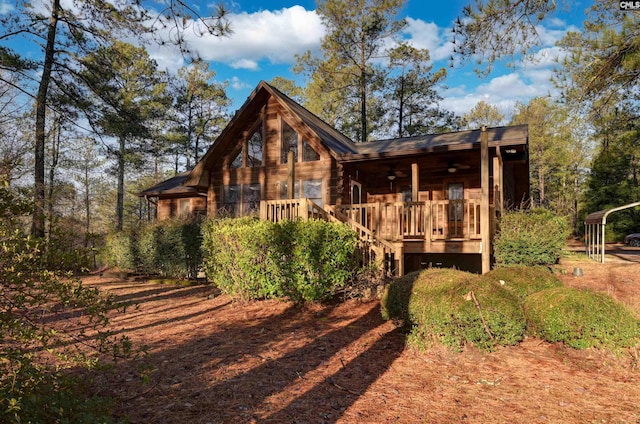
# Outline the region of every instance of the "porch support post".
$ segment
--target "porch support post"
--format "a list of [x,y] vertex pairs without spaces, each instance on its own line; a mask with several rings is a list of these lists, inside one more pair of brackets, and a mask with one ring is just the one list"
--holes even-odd
[[500,147],[496,146],[496,156],[493,161],[493,182],[495,190],[493,195],[498,197],[494,199],[494,203],[496,207],[496,212],[500,214],[504,207],[504,198],[503,175],[503,159],[501,153]]
[[480,212],[481,248],[482,275],[490,270],[490,259],[491,247],[490,243],[489,200],[489,164],[488,135],[486,127],[483,124],[481,131],[481,205]]
[[418,165],[417,163],[413,163],[411,164],[412,186],[412,190],[411,192],[412,196],[411,198],[412,202],[417,202],[418,200],[419,184],[419,170]]
[[289,151],[287,155],[287,195],[288,199],[294,199],[295,195],[294,196],[295,190],[295,157],[293,151]]

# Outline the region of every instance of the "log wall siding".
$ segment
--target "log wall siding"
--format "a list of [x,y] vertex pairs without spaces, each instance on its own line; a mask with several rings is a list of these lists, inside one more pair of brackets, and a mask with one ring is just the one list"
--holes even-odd
[[[224,186],[235,185],[260,184],[262,200],[276,200],[281,198],[281,184],[287,182],[287,164],[281,163],[282,136],[283,121],[298,133],[298,159],[295,164],[295,181],[322,180],[322,196],[324,204],[336,204],[338,188],[341,184],[338,174],[339,167],[329,151],[306,125],[296,116],[292,114],[272,97],[257,115],[258,119],[246,131],[242,131],[235,143],[235,147],[227,146],[221,150],[228,153],[224,156],[217,159],[210,176],[211,183],[208,192],[208,209],[213,213],[224,205]],[[247,141],[253,134],[259,120],[262,120],[263,144],[263,166],[228,169],[237,152],[240,145],[245,153]],[[301,161],[303,139],[320,155],[320,160],[305,162]],[[243,164],[247,163],[246,153],[243,154]]]
[[192,197],[190,198],[167,198],[158,200],[157,211],[157,218],[159,221],[170,218],[181,216],[181,201],[189,202],[189,207],[188,212],[191,216],[206,215],[207,211],[207,200],[203,197]]

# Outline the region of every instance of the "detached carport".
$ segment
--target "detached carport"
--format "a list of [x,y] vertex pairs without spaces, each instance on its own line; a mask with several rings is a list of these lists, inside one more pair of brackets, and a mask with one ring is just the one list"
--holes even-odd
[[611,213],[622,210],[638,206],[640,206],[640,202],[636,202],[630,204],[610,209],[595,212],[587,216],[585,220],[585,237],[586,253],[590,258],[603,263],[605,262],[605,230],[607,218]]

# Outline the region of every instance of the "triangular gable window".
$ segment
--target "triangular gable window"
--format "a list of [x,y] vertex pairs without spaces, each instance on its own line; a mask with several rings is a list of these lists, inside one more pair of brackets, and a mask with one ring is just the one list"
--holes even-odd
[[263,143],[261,130],[262,126],[260,125],[258,128],[249,139],[247,145],[248,149],[247,162],[247,166],[252,167],[261,166],[263,163]]
[[303,161],[305,162],[316,161],[320,159],[320,156],[306,140],[303,140]]
[[229,169],[234,169],[241,168],[242,166],[242,149],[240,149],[233,160],[229,165]]

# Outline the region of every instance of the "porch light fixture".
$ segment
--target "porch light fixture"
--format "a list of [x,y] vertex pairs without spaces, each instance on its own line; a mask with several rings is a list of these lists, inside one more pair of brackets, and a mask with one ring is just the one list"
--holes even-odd
[[505,153],[510,154],[514,154],[518,151],[515,149],[507,149],[506,148]]
[[450,173],[454,173],[458,170],[457,169],[453,164],[450,164],[447,169],[448,172]]

